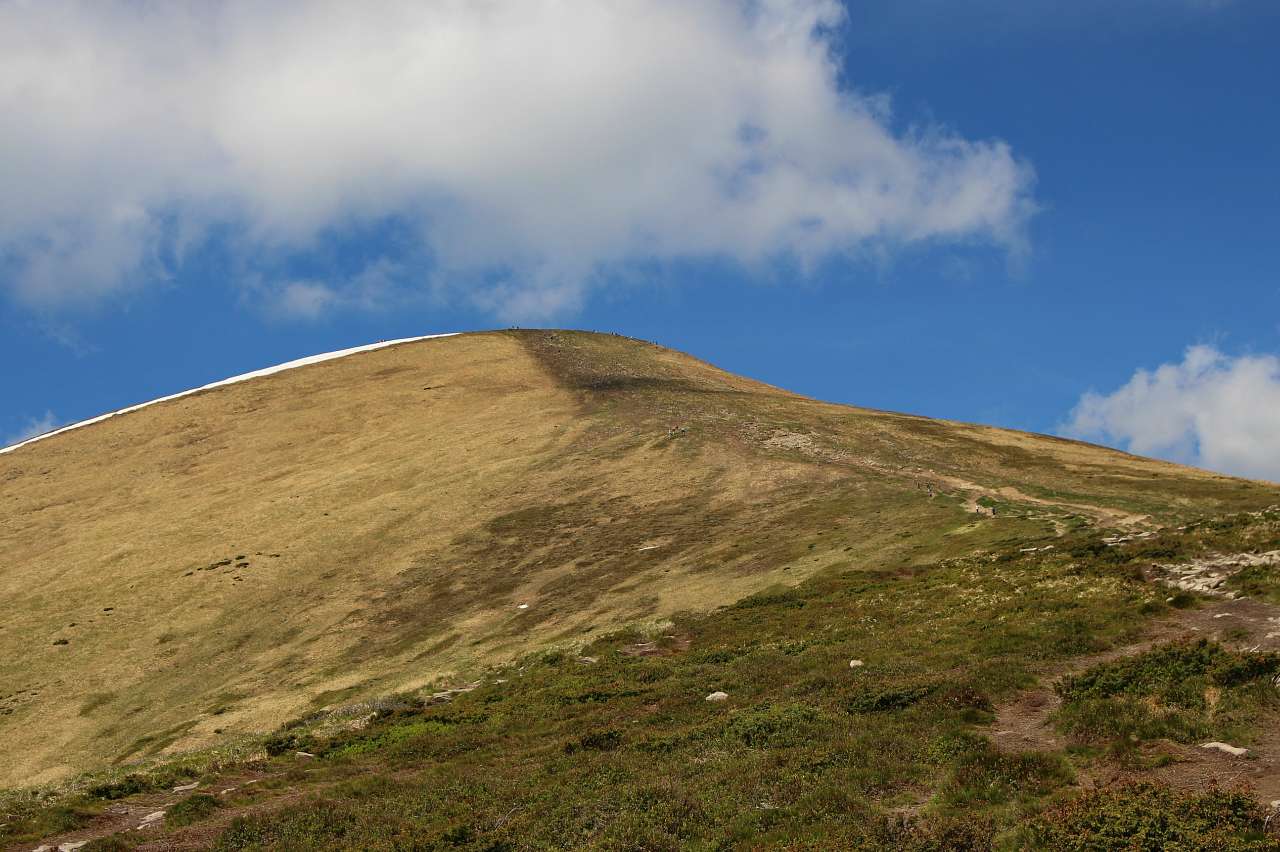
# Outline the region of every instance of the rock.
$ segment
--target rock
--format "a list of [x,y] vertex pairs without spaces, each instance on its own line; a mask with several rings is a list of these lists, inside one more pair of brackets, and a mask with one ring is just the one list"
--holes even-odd
[[855,668],[862,667],[865,663],[860,659],[852,659],[849,664],[850,668]]
[[148,813],[143,817],[139,828],[143,828],[155,823],[163,818],[165,814],[164,810]]
[[722,691],[715,691],[706,696],[705,700],[709,702],[720,702],[728,699],[728,694]]
[[297,751],[295,754],[300,757],[307,758],[314,758],[315,756],[314,754],[303,751]]
[[1280,809],[1280,799],[1270,801],[1270,807],[1274,809]]
[[89,843],[88,839],[81,841],[61,843],[57,848],[58,852],[74,852]]
[[585,665],[590,665],[594,664],[598,662],[598,658],[591,656],[581,656],[577,658],[578,662]]
[[171,792],[183,792],[196,789],[199,785],[199,782],[192,782],[192,783],[183,785],[175,786]]
[[520,604],[519,606],[518,604],[518,609],[524,610],[529,608],[529,604]]
[[1215,741],[1203,744],[1201,747],[1207,749],[1215,749],[1237,757],[1242,757],[1248,753],[1248,749],[1240,747],[1236,747],[1225,743]]

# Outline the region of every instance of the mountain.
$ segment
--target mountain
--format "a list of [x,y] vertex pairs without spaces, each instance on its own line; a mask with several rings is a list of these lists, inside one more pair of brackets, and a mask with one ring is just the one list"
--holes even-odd
[[947,561],[1054,548],[1098,536],[1147,537],[1210,517],[1259,511],[1280,501],[1277,488],[1059,438],[825,403],[736,376],[673,350],[612,334],[511,330],[414,340],[355,352],[200,390],[61,432],[0,455],[0,594],[6,609],[0,639],[0,785],[21,786],[65,780],[81,772],[247,741],[294,719],[384,696],[467,683],[534,650],[574,652],[628,630],[659,637],[680,619],[717,618],[724,608],[857,573],[900,584]]

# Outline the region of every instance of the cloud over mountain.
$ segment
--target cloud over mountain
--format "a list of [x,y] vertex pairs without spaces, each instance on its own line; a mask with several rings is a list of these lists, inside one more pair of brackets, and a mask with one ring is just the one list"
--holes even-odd
[[[216,239],[249,266],[313,251],[343,229],[393,223],[400,235],[391,254],[374,262],[464,284],[477,302],[513,317],[548,315],[575,306],[601,273],[635,263],[716,256],[751,265],[785,256],[803,266],[834,255],[940,241],[982,242],[1017,251],[1031,207],[1031,169],[998,140],[970,140],[939,128],[896,128],[884,98],[858,92],[842,80],[832,49],[843,8],[825,0],[551,2],[244,2],[151,4],[124,0],[25,2],[0,3],[0,230],[0,280],[20,302],[49,310],[94,301],[174,275],[189,254]],[[308,276],[305,293],[294,283],[273,304],[301,306],[303,315],[368,301]]]
[[1280,481],[1280,358],[1270,355],[1229,357],[1210,345],[1190,346],[1181,363],[1164,364],[1153,371],[1139,369],[1127,383],[1110,394],[1086,393],[1073,411],[1065,434],[1117,443],[1138,454],[1158,456],[1234,474]]

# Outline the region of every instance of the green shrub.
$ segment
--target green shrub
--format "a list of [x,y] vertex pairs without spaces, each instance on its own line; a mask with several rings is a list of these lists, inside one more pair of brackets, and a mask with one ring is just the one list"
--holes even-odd
[[574,741],[566,744],[564,750],[567,755],[581,750],[594,751],[611,751],[619,747],[622,741],[621,731],[616,730],[607,730],[586,734]]
[[1100,664],[1077,676],[1064,678],[1055,685],[1055,690],[1067,701],[1124,695],[1156,698],[1163,704],[1197,709],[1204,705],[1205,686],[1229,688],[1274,675],[1280,668],[1280,654],[1248,654],[1229,651],[1208,640],[1201,639],[1195,642],[1166,645],[1136,656]]
[[212,795],[197,793],[177,803],[167,810],[165,819],[168,824],[174,826],[180,826],[189,824],[205,818],[221,807],[221,802]]
[[855,713],[870,713],[903,710],[928,697],[937,687],[931,683],[918,686],[884,690],[880,691],[868,690],[853,696],[848,703],[849,711]]
[[941,790],[943,801],[951,805],[998,804],[1040,797],[1072,781],[1073,775],[1061,756],[1034,752],[1008,754],[1000,751],[989,741],[983,740],[955,754],[955,764]]
[[281,732],[269,736],[264,742],[264,747],[268,755],[273,756],[278,756],[290,751],[299,749],[299,741],[297,736],[293,734],[285,732]]
[[91,797],[108,800],[117,800],[153,789],[153,785],[148,779],[136,774],[130,774],[117,781],[100,784],[89,788],[88,793]]
[[1203,793],[1180,792],[1150,783],[1090,791],[1042,812],[1025,830],[1025,847],[1040,849],[1089,851],[1111,849],[1181,852],[1210,849],[1222,852],[1280,850],[1280,841],[1264,835],[1265,815],[1255,801],[1245,793],[1211,790]]
[[1062,679],[1054,687],[1065,703],[1053,718],[1061,730],[1086,742],[1112,742],[1122,751],[1144,740],[1165,738],[1181,742],[1244,733],[1263,709],[1275,703],[1278,695],[1270,682],[1280,668],[1280,655],[1234,652],[1204,639],[1162,646],[1136,656],[1100,664],[1079,675]]
[[727,736],[749,747],[759,748],[782,747],[800,744],[806,740],[811,727],[819,718],[819,712],[814,708],[799,704],[788,704],[777,706],[768,705],[738,714],[727,725]]

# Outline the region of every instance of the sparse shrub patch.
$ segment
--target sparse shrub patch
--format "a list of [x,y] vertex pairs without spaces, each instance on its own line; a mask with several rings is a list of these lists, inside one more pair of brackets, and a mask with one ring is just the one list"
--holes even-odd
[[206,818],[222,806],[221,802],[213,796],[205,793],[196,793],[177,803],[167,810],[165,818],[170,825],[177,826],[187,825]]
[[1180,792],[1152,783],[1089,791],[1050,808],[1031,822],[1022,834],[1026,848],[1087,852],[1108,849],[1147,850],[1154,852],[1165,850],[1220,850],[1224,852],[1258,852],[1280,849],[1280,839],[1265,834],[1266,816],[1253,798],[1242,792],[1217,790]]
[[88,793],[92,797],[108,800],[114,800],[124,798],[153,789],[152,783],[145,777],[135,774],[130,774],[119,780],[100,784],[89,788]]
[[1203,640],[1165,645],[1135,656],[1100,664],[1078,675],[1061,679],[1054,687],[1065,702],[1054,718],[1061,729],[1084,741],[1109,742],[1122,751],[1141,741],[1165,738],[1183,742],[1218,736],[1233,738],[1244,735],[1256,717],[1279,702],[1272,680],[1280,670],[1280,655],[1231,651],[1213,642]]

